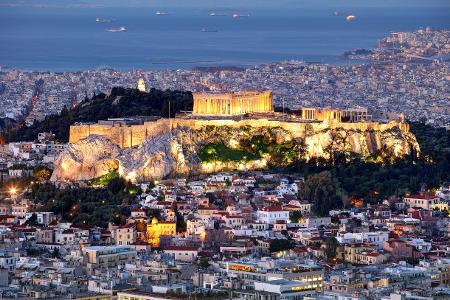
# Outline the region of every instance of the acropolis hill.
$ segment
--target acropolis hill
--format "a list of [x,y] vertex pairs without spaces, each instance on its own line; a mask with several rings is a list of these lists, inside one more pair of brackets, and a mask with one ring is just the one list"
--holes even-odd
[[[121,175],[133,181],[144,181],[158,179],[171,175],[215,172],[223,170],[238,170],[263,169],[271,165],[288,165],[296,160],[322,157],[329,160],[336,152],[356,154],[363,158],[376,157],[399,157],[419,152],[419,147],[413,134],[409,133],[409,127],[400,115],[383,116],[383,121],[373,121],[366,109],[359,108],[346,110],[303,108],[300,115],[285,115],[273,112],[271,91],[259,92],[250,91],[230,94],[194,94],[193,112],[182,114],[170,119],[146,117],[111,119],[92,124],[76,124],[70,127],[70,147],[57,160],[52,180],[86,180],[103,175],[113,169],[117,169]],[[255,144],[259,147],[258,151],[254,150]]]

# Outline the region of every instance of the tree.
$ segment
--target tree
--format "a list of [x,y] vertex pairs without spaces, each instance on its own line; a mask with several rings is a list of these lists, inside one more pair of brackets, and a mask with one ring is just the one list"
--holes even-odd
[[339,243],[337,240],[334,236],[329,236],[325,241],[326,250],[325,248],[325,254],[328,259],[331,259],[336,257],[336,252],[338,245],[339,247]]
[[362,226],[362,222],[361,219],[359,219],[354,217],[352,218],[348,221],[348,225],[355,226],[353,227],[358,227]]
[[145,212],[147,216],[151,219],[154,217],[156,217],[158,219],[162,218],[161,217],[161,210],[157,209],[146,208]]
[[37,215],[38,214],[34,213],[27,219],[28,220],[24,223],[31,226],[37,226],[38,224],[37,219]]
[[155,183],[154,181],[150,181],[147,188],[146,192],[150,192],[152,189],[156,187]]
[[96,225],[102,227],[107,226],[108,222],[113,222],[120,224],[126,222],[126,217],[130,215],[130,207],[121,205],[125,200],[131,197],[121,189],[117,189],[118,193],[114,194],[106,188],[100,188],[80,187],[74,186],[66,188],[60,188],[49,182],[38,182],[31,186],[26,196],[34,202],[41,211],[51,211],[57,214],[61,214],[64,221],[70,221],[76,223],[83,223]]
[[301,218],[302,218],[302,214],[301,211],[300,211],[296,210],[298,211],[293,211],[291,212],[289,217],[291,222],[294,223],[298,223]]
[[59,258],[60,253],[58,248],[54,248],[53,253],[52,251],[52,256],[55,258]]
[[177,210],[175,208],[176,224],[176,231],[178,232],[182,232],[186,231],[187,225],[182,214]]
[[303,197],[313,203],[313,209],[316,214],[320,216],[327,216],[330,210],[341,207],[346,193],[341,188],[338,180],[334,177],[330,171],[324,171],[317,174],[311,175],[304,181],[302,192]]
[[49,180],[51,176],[52,172],[50,169],[44,166],[38,166],[34,169],[33,173],[33,177],[38,180],[42,181]]
[[213,230],[208,230],[204,241],[204,244],[206,248],[210,248],[218,251],[220,247],[227,243],[229,243],[231,240],[228,234],[222,229],[211,229]]
[[280,251],[287,250],[294,248],[294,245],[292,241],[287,239],[275,239],[270,242],[269,250],[271,253]]
[[107,189],[113,194],[117,194],[121,191],[125,189],[126,185],[126,181],[122,178],[121,177],[117,177],[110,180],[107,185]]
[[210,265],[208,259],[205,257],[199,257],[197,261],[197,265],[201,268],[203,269],[207,269]]

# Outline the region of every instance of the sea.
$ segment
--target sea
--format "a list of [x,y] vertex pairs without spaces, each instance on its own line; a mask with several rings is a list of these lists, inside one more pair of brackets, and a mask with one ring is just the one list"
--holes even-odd
[[[143,69],[147,70],[178,69],[189,69],[200,66],[239,66],[243,67],[288,60],[336,64],[350,63],[339,56],[344,52],[351,49],[375,47],[380,39],[395,31],[413,31],[421,28],[450,29],[450,0],[217,0],[94,0],[90,1],[72,0],[0,0],[0,66],[40,71],[76,71],[89,69],[110,68],[121,70]],[[122,26],[127,30],[122,32],[107,32]],[[356,16],[352,21],[345,20],[348,15]]]

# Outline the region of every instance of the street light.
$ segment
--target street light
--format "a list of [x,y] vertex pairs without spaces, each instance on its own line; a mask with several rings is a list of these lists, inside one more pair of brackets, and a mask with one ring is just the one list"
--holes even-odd
[[11,187],[9,190],[9,192],[12,197],[16,195],[17,193],[17,188],[15,187]]

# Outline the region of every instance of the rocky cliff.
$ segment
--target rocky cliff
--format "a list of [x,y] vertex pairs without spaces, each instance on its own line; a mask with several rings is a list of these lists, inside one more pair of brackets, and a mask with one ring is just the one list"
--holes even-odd
[[108,138],[102,136],[92,135],[83,140],[73,144],[69,144],[69,146],[58,158],[55,163],[55,168],[51,180],[55,181],[76,180],[88,180],[105,174],[105,170],[111,170],[119,168],[119,163],[116,158],[120,153],[119,147],[111,142]]
[[92,135],[71,145],[56,161],[52,180],[58,181],[65,180],[73,181],[86,180],[101,176],[114,169],[122,176],[136,182],[159,179],[179,174],[189,175],[190,174],[215,172],[225,170],[263,169],[272,166],[280,167],[287,166],[298,160],[307,160],[320,157],[331,160],[338,154],[343,154],[347,157],[356,156],[372,160],[401,157],[412,154],[417,155],[420,150],[414,135],[402,124],[382,127],[352,126],[346,125],[345,127],[307,126],[301,131],[289,130],[284,127],[262,126],[201,126],[196,128],[179,126],[170,131],[162,132],[148,138],[139,146],[121,149],[107,137]]

